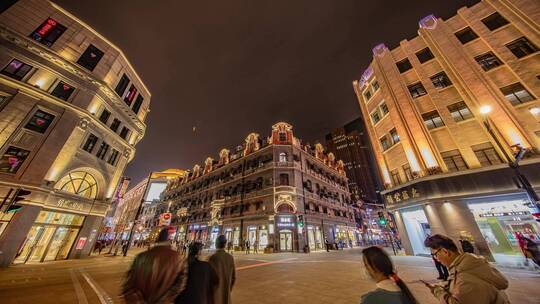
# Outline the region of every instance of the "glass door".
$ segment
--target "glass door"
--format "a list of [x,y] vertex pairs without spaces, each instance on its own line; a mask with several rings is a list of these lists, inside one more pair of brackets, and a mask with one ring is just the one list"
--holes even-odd
[[283,251],[292,251],[292,233],[289,231],[281,231],[280,234],[280,250]]
[[73,228],[69,228],[64,239],[56,258],[57,260],[66,259],[67,259],[68,255],[73,244],[78,234],[79,230],[80,229]]
[[43,226],[32,226],[23,244],[20,249],[14,262],[16,264],[25,263],[28,257],[29,256],[38,240],[40,239],[45,227]]
[[45,226],[42,234],[40,239],[37,242],[31,253],[29,258],[28,258],[27,262],[41,262],[44,255],[47,249],[49,243],[54,234],[56,227],[49,226]]
[[53,236],[46,254],[44,258],[44,261],[51,261],[55,260],[58,253],[63,244],[65,238],[68,232],[68,228],[64,227],[58,227],[56,231]]

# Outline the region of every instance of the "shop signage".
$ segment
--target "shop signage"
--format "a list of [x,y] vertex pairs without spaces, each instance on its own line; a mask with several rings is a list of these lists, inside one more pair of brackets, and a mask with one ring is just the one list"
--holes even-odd
[[80,237],[76,245],[76,250],[81,250],[83,249],[85,244],[87,240],[87,238],[85,237]]
[[385,197],[387,203],[390,204],[395,204],[405,202],[409,200],[419,198],[420,196],[420,192],[415,188],[413,187],[409,189],[402,189],[392,192],[386,194]]
[[294,228],[295,226],[294,222],[292,217],[279,217],[276,226],[279,228]]
[[61,208],[70,209],[74,210],[81,211],[85,209],[85,205],[81,203],[68,200],[64,199],[59,199],[56,204],[56,206]]
[[219,227],[218,226],[214,226],[212,229],[212,232],[219,232]]
[[487,213],[479,214],[479,217],[493,217],[506,216],[525,215],[530,215],[530,212],[524,211],[518,211],[514,212],[509,212],[491,213]]
[[162,226],[169,226],[171,224],[172,214],[170,213],[162,213],[160,216],[159,221],[159,225]]
[[247,229],[251,231],[257,230],[257,228],[253,226],[252,226]]

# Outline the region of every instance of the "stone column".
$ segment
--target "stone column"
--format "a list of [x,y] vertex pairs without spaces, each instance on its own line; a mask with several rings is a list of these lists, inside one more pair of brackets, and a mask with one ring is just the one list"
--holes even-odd
[[401,212],[395,210],[394,215],[395,223],[398,230],[402,245],[405,251],[406,255],[414,255],[414,252],[404,224],[402,218]]
[[440,204],[435,204],[431,206],[438,214],[446,229],[446,235],[453,239],[459,247],[460,232],[463,231],[469,232],[474,238],[474,244],[478,253],[484,256],[489,260],[494,261],[492,254],[483,236],[480,231],[472,213],[469,209],[467,203],[463,201],[450,201]]
[[423,206],[425,214],[431,229],[432,234],[437,234],[448,235],[445,226],[442,221],[440,217],[438,209],[433,207],[433,205],[437,204],[441,204],[439,203],[430,203],[428,204]]
[[[103,217],[94,215],[90,215],[85,218],[83,225],[80,230],[77,238],[73,245],[69,257],[71,259],[77,259],[89,256],[94,246],[101,223],[102,223]],[[76,249],[78,243],[81,238],[86,238],[86,241],[82,249]]]
[[7,267],[13,262],[20,247],[25,240],[28,233],[41,209],[41,207],[30,205],[24,205],[13,217],[0,238],[0,267]]

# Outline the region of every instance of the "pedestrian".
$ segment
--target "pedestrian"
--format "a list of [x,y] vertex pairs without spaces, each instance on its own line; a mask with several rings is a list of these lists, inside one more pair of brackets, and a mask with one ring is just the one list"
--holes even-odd
[[216,240],[215,247],[216,245],[216,252],[210,257],[209,262],[216,272],[219,279],[219,283],[214,298],[214,304],[228,304],[232,303],[231,298],[231,292],[236,279],[235,266],[233,257],[224,250],[227,243],[226,235],[220,235]]
[[250,252],[250,245],[249,240],[246,240],[245,242],[245,246],[246,254],[249,254]]
[[167,241],[168,237],[168,229],[164,228],[159,233],[156,245],[149,250],[141,253],[136,256],[126,276],[121,295],[124,299],[126,303],[154,303],[171,302],[180,290],[180,285],[182,274],[181,261],[177,252],[172,249]]
[[324,240],[325,243],[326,251],[329,252],[329,247],[330,245],[328,239],[325,238],[325,242]]
[[199,242],[193,242],[189,247],[187,262],[187,279],[185,285],[181,290],[175,300],[175,304],[213,304],[215,290],[219,282],[216,272],[212,266],[207,262],[199,260],[203,244]]
[[461,246],[464,253],[474,253],[474,247],[472,243],[468,240],[463,238],[459,240]]
[[406,284],[402,281],[396,273],[395,269],[391,260],[384,250],[376,246],[372,246],[362,250],[362,257],[364,265],[363,272],[363,278],[373,280],[376,284],[376,289],[363,295],[360,301],[361,304],[377,304],[381,303],[404,304],[414,304],[418,303]]
[[349,240],[349,247],[352,248],[353,248],[353,242],[350,238]]
[[253,243],[253,245],[254,253],[258,253],[258,242],[255,240]]
[[526,253],[526,257],[527,257],[533,260],[533,262],[539,266],[540,266],[540,250],[537,243],[530,239],[526,237],[522,237],[525,243],[525,247],[524,248]]
[[424,245],[431,249],[432,256],[448,268],[449,274],[448,282],[444,285],[436,285],[425,283],[432,293],[441,303],[452,304],[464,303],[485,304],[501,304],[509,302],[504,290],[508,288],[508,281],[498,270],[493,267],[482,257],[467,253],[460,253],[454,241],[448,237],[438,234],[426,238]]
[[233,245],[231,241],[228,241],[227,244],[227,250],[230,254],[232,251]]
[[436,257],[432,256],[433,261],[437,270],[439,275],[437,279],[445,281],[447,280],[449,275],[447,267],[446,267],[436,259],[434,258]]
[[526,242],[521,232],[515,232],[515,236],[517,240],[519,246],[525,258],[525,265],[528,265],[528,253],[526,249]]

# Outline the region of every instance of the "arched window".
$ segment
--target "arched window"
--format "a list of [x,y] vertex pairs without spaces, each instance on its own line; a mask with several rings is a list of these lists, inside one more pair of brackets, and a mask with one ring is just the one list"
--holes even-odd
[[97,185],[96,181],[94,177],[88,173],[83,171],[74,171],[69,173],[63,177],[56,183],[55,188],[62,191],[75,194],[84,197],[92,199],[96,198],[97,192]]
[[279,162],[282,163],[287,162],[287,153],[283,152],[282,151],[279,155]]

